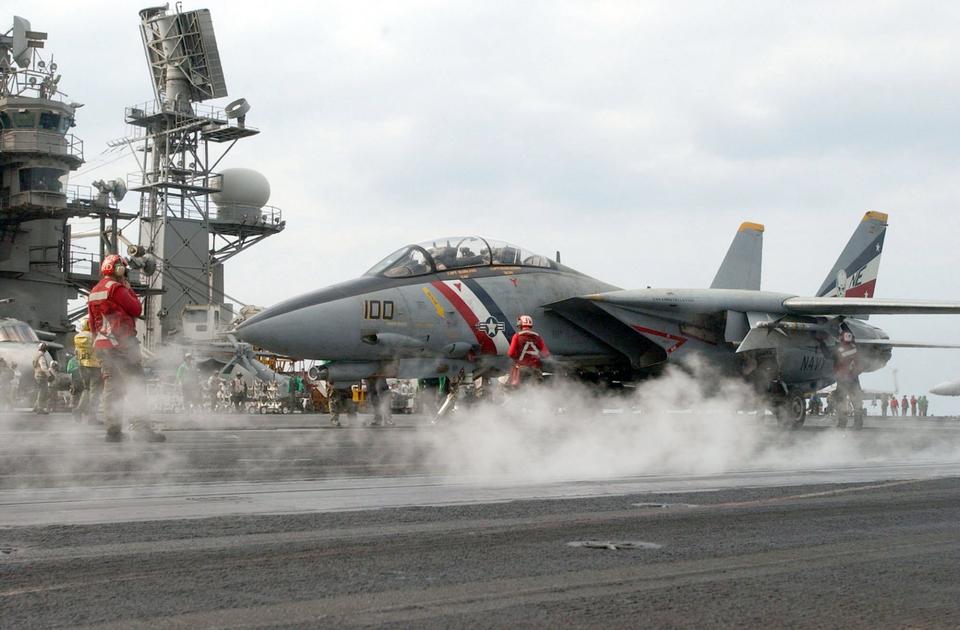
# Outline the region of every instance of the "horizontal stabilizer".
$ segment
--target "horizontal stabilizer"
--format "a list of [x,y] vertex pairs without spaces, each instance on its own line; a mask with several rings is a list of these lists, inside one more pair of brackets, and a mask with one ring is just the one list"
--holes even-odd
[[762,255],[762,247],[764,226],[756,223],[744,222],[739,228],[711,285],[711,289],[735,289],[760,290]]
[[783,302],[784,312],[796,315],[849,315],[872,314],[960,314],[960,302],[933,301],[929,300],[899,300],[889,299],[838,297],[790,297]]

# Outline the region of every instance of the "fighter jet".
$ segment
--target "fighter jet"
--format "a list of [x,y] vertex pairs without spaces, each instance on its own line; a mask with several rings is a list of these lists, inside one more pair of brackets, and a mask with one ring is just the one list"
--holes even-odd
[[405,246],[380,261],[359,278],[287,300],[241,323],[235,334],[254,345],[288,356],[331,360],[324,368],[326,378],[340,385],[364,379],[425,378],[464,372],[475,377],[505,374],[511,366],[507,351],[518,315],[529,314],[549,346],[558,371],[589,382],[616,385],[658,375],[671,362],[685,363],[697,357],[715,366],[719,372],[748,380],[765,397],[784,425],[796,427],[803,423],[806,397],[836,381],[832,353],[844,332],[852,333],[860,350],[859,370],[875,371],[887,363],[896,344],[880,329],[863,320],[870,314],[958,314],[960,303],[874,298],[888,215],[868,211],[814,298],[760,290],[763,225],[742,223],[709,289],[621,289],[508,243],[477,237],[447,237]]

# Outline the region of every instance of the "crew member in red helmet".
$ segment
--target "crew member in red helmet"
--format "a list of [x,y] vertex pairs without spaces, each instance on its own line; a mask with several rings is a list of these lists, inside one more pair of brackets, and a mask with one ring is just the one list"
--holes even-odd
[[[106,257],[101,264],[101,280],[94,286],[88,298],[88,312],[90,328],[94,335],[94,354],[100,360],[103,383],[102,398],[106,429],[106,441],[118,442],[123,440],[122,424],[123,402],[129,380],[142,381],[143,375],[139,342],[136,335],[136,319],[142,314],[142,306],[127,277],[127,266],[120,256],[113,254]],[[165,436],[154,431],[141,421],[133,424],[136,434],[152,442],[165,442]]]
[[515,386],[532,377],[537,381],[542,380],[542,362],[550,356],[549,349],[541,336],[533,330],[533,318],[528,315],[521,315],[518,319],[517,324],[518,330],[512,338],[508,352],[508,356],[515,361],[510,374],[509,384]]
[[838,413],[838,426],[846,426],[846,416],[849,411],[853,413],[855,429],[862,427],[862,391],[859,380],[859,375],[862,371],[859,359],[859,355],[854,336],[849,330],[843,329],[839,336],[838,342],[834,350],[834,368],[836,380],[836,393],[840,406]]

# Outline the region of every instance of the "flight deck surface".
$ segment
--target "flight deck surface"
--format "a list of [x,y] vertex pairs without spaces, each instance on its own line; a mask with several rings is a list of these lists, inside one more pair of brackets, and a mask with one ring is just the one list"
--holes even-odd
[[[0,415],[0,612],[9,627],[207,627],[390,625],[444,627],[565,624],[619,626],[957,626],[960,615],[960,424],[955,420],[869,420],[864,432],[841,432],[817,422],[786,439],[771,427],[761,427],[760,450],[784,449],[778,462],[756,458],[713,472],[681,471],[604,475],[601,469],[579,469],[581,475],[537,474],[537,468],[452,470],[451,460],[436,455],[451,427],[433,427],[421,416],[399,416],[395,428],[362,427],[363,416],[341,429],[330,428],[324,415],[156,417],[168,430],[166,444],[104,444],[97,428],[73,423],[69,416]],[[819,466],[809,456],[806,444],[870,455],[855,462],[827,456]]]

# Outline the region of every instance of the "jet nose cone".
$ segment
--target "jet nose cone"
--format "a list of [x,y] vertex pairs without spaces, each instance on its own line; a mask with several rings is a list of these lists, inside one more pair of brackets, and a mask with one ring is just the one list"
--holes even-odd
[[258,347],[270,349],[275,336],[275,331],[271,330],[275,327],[268,322],[259,320],[261,314],[241,323],[234,331],[235,336],[240,340]]
[[295,326],[291,327],[291,316],[296,316],[297,311],[287,311],[272,307],[257,314],[238,325],[234,330],[234,335],[240,340],[257,347],[282,354],[289,354],[292,340],[291,331]]
[[365,277],[317,290],[287,300],[258,313],[236,327],[233,333],[240,339],[255,346],[283,355],[304,358],[329,358],[323,353],[338,352],[354,346],[349,340],[360,340],[359,327],[360,299],[366,292],[383,288],[383,279]]

